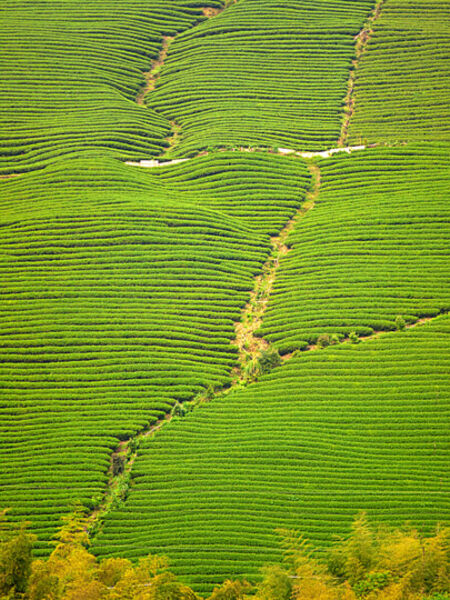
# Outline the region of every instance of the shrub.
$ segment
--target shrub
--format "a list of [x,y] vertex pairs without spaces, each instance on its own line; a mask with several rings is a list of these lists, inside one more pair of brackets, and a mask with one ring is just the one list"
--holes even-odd
[[322,334],[318,336],[317,341],[317,347],[319,348],[323,348],[329,346],[331,342],[330,335],[328,334]]
[[115,477],[123,473],[125,466],[125,458],[121,455],[115,454],[112,458],[112,473],[114,477]]
[[395,325],[398,331],[399,330],[404,330],[406,326],[406,323],[404,319],[401,315],[398,315],[395,320]]
[[268,373],[281,364],[281,359],[280,355],[277,350],[269,350],[265,351],[262,351],[258,361],[259,372],[262,374]]
[[6,595],[8,599],[10,593],[21,593],[25,592],[31,571],[32,559],[32,546],[34,536],[28,534],[23,527],[18,534],[2,544],[0,548],[0,593]]
[[323,333],[325,334],[320,334],[317,339],[317,344],[318,348],[324,348],[330,345],[334,345],[340,342],[340,338],[337,334],[329,335],[331,334]]
[[359,336],[355,333],[357,332],[351,332],[349,336],[349,340],[354,344],[358,344],[360,341]]

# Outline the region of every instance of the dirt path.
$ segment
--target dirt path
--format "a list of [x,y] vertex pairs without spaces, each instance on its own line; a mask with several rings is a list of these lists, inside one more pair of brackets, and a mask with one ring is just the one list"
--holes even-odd
[[[425,324],[447,313],[447,311],[441,311],[438,315],[430,317],[423,317],[418,319],[412,323],[405,324],[403,328],[399,328],[397,331],[412,329]],[[358,342],[367,341],[373,339],[377,339],[385,335],[390,334],[395,332],[395,330],[374,330],[372,334],[358,337]],[[351,340],[349,338],[345,338],[341,343],[351,343]]]
[[147,160],[141,160],[140,162],[126,161],[125,164],[135,166],[146,168],[153,168],[158,167],[171,166],[188,161],[190,159],[176,159],[164,161],[161,161],[157,159],[151,159]]
[[169,36],[164,36],[161,49],[157,58],[152,61],[150,69],[148,72],[144,72],[144,76],[146,81],[139,92],[136,98],[137,105],[145,106],[145,96],[154,89],[161,69],[166,59],[169,48],[174,38]]
[[[136,96],[136,102],[141,106],[146,106],[145,101],[145,96],[155,89],[156,83],[160,76],[161,69],[164,65],[171,44],[178,35],[172,36],[163,36],[162,41],[162,46],[158,55],[151,63],[149,71],[143,73],[145,79],[145,83]],[[169,143],[168,151],[164,153],[163,157],[177,144],[181,135],[181,126],[173,120],[169,122],[171,126],[171,133],[167,139]],[[205,17],[209,19],[216,17],[232,4],[238,0],[227,0],[222,8],[203,7],[199,7]],[[125,164],[130,164],[134,166],[142,166],[151,167],[158,166],[157,164],[147,165],[142,165],[139,163],[128,162]],[[140,161],[143,162],[155,162],[153,161]]]
[[[231,386],[214,392],[207,390],[192,400],[189,408],[194,409],[216,397],[223,396],[257,379],[258,373],[250,368],[257,360],[262,350],[270,349],[270,345],[265,340],[254,335],[262,323],[263,316],[268,304],[278,268],[281,260],[289,251],[286,241],[300,219],[313,208],[319,193],[320,183],[320,171],[318,166],[311,162],[307,164],[312,176],[312,189],[306,196],[305,202],[299,207],[296,213],[286,224],[277,236],[271,238],[272,252],[262,268],[261,274],[255,278],[255,284],[249,300],[242,312],[241,320],[235,326],[236,336],[232,343],[238,347],[239,365],[233,372],[233,382]],[[176,404],[171,413],[167,414],[150,427],[127,440],[121,442],[111,456],[106,490],[97,508],[90,513],[86,520],[86,529],[89,535],[94,535],[100,530],[105,517],[109,511],[126,499],[130,488],[132,468],[137,456],[140,442],[154,435],[171,420],[176,412],[183,410],[183,406]],[[113,468],[118,465],[122,470],[115,475]]]
[[374,24],[380,16],[383,4],[385,0],[376,0],[376,4],[371,14],[361,30],[355,38],[355,58],[352,62],[352,66],[349,77],[347,93],[345,99],[344,117],[341,129],[340,137],[337,146],[342,147],[346,146],[348,138],[348,131],[351,119],[353,115],[355,107],[355,101],[354,90],[357,71],[361,58],[366,51],[370,39],[373,33],[373,28]]
[[10,174],[6,174],[0,175],[0,180],[4,180],[13,178],[18,177],[22,175],[21,173],[12,173]]
[[[328,158],[337,153],[345,153],[350,154],[353,152],[366,149],[366,145],[359,145],[357,146],[337,147],[315,152],[297,151],[293,149],[279,148],[275,151],[271,149],[262,147],[238,147],[228,148],[224,147],[216,149],[212,154],[234,151],[241,152],[261,152],[275,154],[283,156],[289,155],[303,158],[309,160],[317,157],[324,158]],[[201,151],[196,156],[189,158],[183,158],[167,160],[163,157],[168,156],[168,151],[161,157],[154,159],[147,159],[136,162],[128,161],[124,164],[146,168],[151,168],[174,165],[179,163],[193,160],[197,158],[210,155],[208,151]],[[176,140],[178,140],[180,133],[176,131]],[[172,121],[172,128],[179,127]],[[374,144],[369,147],[375,147]]]
[[[260,323],[267,303],[278,266],[277,261],[290,250],[285,244],[286,239],[298,220],[307,212],[313,208],[320,189],[320,172],[315,164],[310,165],[314,184],[309,196],[297,213],[273,240],[274,252],[264,266],[265,272],[255,279],[255,288],[248,303],[243,311],[242,322],[236,325],[236,337],[235,344],[239,347],[240,363],[239,372],[230,387],[213,392],[206,392],[197,396],[190,404],[190,410],[194,410],[215,398],[223,397],[236,390],[243,389],[258,378],[251,373],[246,373],[246,368],[258,355],[260,351],[270,348],[268,343],[253,335]],[[174,415],[184,405],[176,404],[173,409],[148,428],[125,441],[121,441],[111,456],[108,474],[109,478],[105,492],[99,506],[84,519],[85,529],[91,537],[100,530],[108,512],[126,500],[131,487],[131,472],[142,441],[155,435],[172,420]],[[415,322],[404,326],[405,330],[421,326],[447,313],[442,312],[435,316],[419,318]],[[357,341],[362,343],[394,333],[393,331],[374,331],[371,335],[359,337]],[[304,350],[285,355],[283,362],[298,354],[313,351],[319,352],[324,346],[315,343]],[[119,474],[114,474],[114,466],[118,461],[124,468]],[[335,345],[354,343],[347,337]],[[261,302],[257,301],[258,290],[262,291]],[[268,286],[264,288],[264,281]],[[244,351],[246,356],[242,357]]]
[[[305,202],[299,208],[296,213],[286,224],[277,236],[271,238],[272,252],[263,266],[261,274],[255,278],[255,285],[248,301],[242,312],[240,321],[236,323],[235,328],[236,335],[234,344],[238,347],[239,357],[239,366],[234,370],[235,379],[241,383],[248,383],[257,377],[256,365],[261,352],[270,350],[270,344],[262,338],[255,336],[255,332],[259,329],[262,324],[264,314],[267,308],[281,259],[291,250],[286,243],[290,234],[295,228],[299,220],[303,218],[306,213],[313,209],[320,190],[320,168],[311,161],[308,165],[312,178],[312,190],[307,194]],[[287,361],[293,354],[282,357]]]
[[117,448],[112,454],[110,458],[110,465],[108,471],[108,482],[103,496],[98,506],[88,516],[85,521],[85,529],[90,536],[95,535],[99,531],[108,512],[125,500],[130,490],[131,478],[131,472],[138,453],[139,446],[142,441],[154,435],[166,424],[171,421],[173,417],[172,413],[167,413],[155,423],[146,430],[142,431],[126,440],[119,443]]

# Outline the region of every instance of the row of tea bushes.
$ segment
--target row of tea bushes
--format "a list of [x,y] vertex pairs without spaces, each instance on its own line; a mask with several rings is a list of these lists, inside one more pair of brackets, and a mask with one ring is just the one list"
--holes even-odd
[[340,134],[343,100],[346,94],[350,67],[355,50],[355,37],[373,8],[374,0],[292,0],[282,3],[277,0],[241,0],[216,17],[178,36],[171,46],[155,91],[147,96],[148,105],[182,126],[183,136],[177,150],[179,154],[195,152],[200,148],[223,146],[274,146],[303,149],[320,149],[335,146]]
[[450,51],[450,1],[443,0],[384,0],[380,17],[376,22],[372,38],[356,72],[355,91],[355,111],[350,121],[349,138],[350,143],[360,143],[360,139],[372,142],[379,141],[393,143],[400,141],[437,140],[450,140],[450,71],[448,67],[448,58]]
[[[269,234],[277,221],[286,221],[302,200],[309,181],[306,167],[298,162],[299,181],[285,178],[291,161],[278,157],[248,155],[232,164],[224,157],[198,160],[198,188],[195,184],[196,160],[191,173],[192,189],[183,190],[187,172],[179,170],[179,190],[174,172],[154,174],[95,156],[90,159],[64,161],[18,178],[0,182],[2,245],[0,268],[3,301],[0,316],[0,387],[5,390],[0,407],[0,506],[10,507],[14,519],[30,519],[39,538],[37,551],[44,554],[61,515],[70,509],[73,499],[90,506],[105,488],[110,454],[121,440],[148,426],[169,410],[175,401],[189,400],[209,387],[227,386],[236,357],[234,325],[270,249]],[[242,212],[243,188],[252,186],[255,196],[253,211]],[[270,215],[264,232],[263,216]]]
[[448,183],[449,169],[446,150],[436,145],[373,149],[320,161],[321,187],[317,204],[297,225],[288,240],[292,251],[282,260],[262,327],[258,333],[276,345],[282,353],[301,348],[315,342],[320,334],[345,336],[355,331],[358,335],[369,335],[375,330],[396,329],[396,317],[401,315],[406,322],[412,322],[421,317],[433,316],[449,308],[450,289],[447,274],[448,223],[450,217],[448,203]]
[[356,512],[366,509],[370,518],[397,526],[407,520],[414,526],[430,529],[438,521],[444,522],[450,517],[448,499],[448,415],[450,318],[441,315],[432,322],[401,332],[390,333],[359,345],[347,343],[299,355],[246,389],[218,398],[183,419],[169,423],[154,439],[146,441],[135,464],[133,488],[124,506],[110,513],[94,544],[94,551],[102,557],[116,555],[135,559],[149,551],[169,555],[174,572],[200,592],[206,592],[225,578],[245,577],[255,580],[262,563],[281,560],[275,527],[297,529],[321,548],[330,544],[333,535],[345,535]]
[[[98,153],[84,153],[80,159],[71,156],[26,177],[21,177],[0,181],[1,209],[4,218],[27,218],[31,208],[34,212],[44,211],[55,216],[62,210],[72,209],[74,205],[73,195],[77,194],[76,206],[88,210],[98,210],[111,204],[111,194],[115,195],[113,203],[123,208],[136,201],[135,193],[146,192],[157,193],[159,198],[176,199],[210,212],[213,216],[222,215],[229,217],[246,229],[257,234],[272,235],[278,233],[301,205],[311,185],[311,177],[305,163],[294,157],[285,157],[267,153],[222,152],[189,160],[180,164],[149,169],[127,166],[113,159],[101,157]],[[143,209],[152,207],[148,202],[143,202]]]
[[[143,71],[148,71],[152,60],[158,56],[163,35],[174,35],[204,18],[195,0],[103,0],[53,0],[49,2],[42,0],[3,0],[1,9],[8,19],[0,32],[2,77],[0,95],[0,174],[25,171],[41,167],[65,155],[88,149],[98,149],[122,159],[136,159],[160,154],[170,129],[169,123],[154,112],[136,104],[136,95],[144,83]],[[205,0],[202,5],[221,6],[220,0]]]
[[[157,168],[154,173],[155,179],[169,189],[187,195],[191,198],[197,198],[201,205],[222,212],[244,222],[256,232],[276,235],[286,223],[286,215],[293,216],[300,205],[299,201],[310,187],[310,176],[303,161],[293,157],[283,157],[273,154],[262,153],[220,152],[166,168]],[[220,188],[211,196],[210,192],[211,186],[217,186],[220,182]]]

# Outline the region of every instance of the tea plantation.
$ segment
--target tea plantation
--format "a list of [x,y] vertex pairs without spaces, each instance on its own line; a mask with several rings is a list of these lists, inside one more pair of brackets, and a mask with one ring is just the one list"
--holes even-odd
[[[310,177],[304,164],[278,157],[248,155],[232,164],[226,154],[216,158],[200,159],[190,168],[188,185],[184,168],[170,171],[164,184],[164,170],[157,177],[105,158],[102,163],[77,160],[0,183],[2,198],[2,335],[0,341],[0,381],[5,393],[0,409],[2,427],[0,505],[10,507],[12,518],[29,518],[39,538],[37,547],[45,552],[58,524],[60,515],[70,509],[72,501],[79,500],[91,507],[105,489],[110,455],[121,439],[126,439],[162,416],[177,401],[189,400],[209,386],[218,387],[228,384],[237,355],[231,344],[237,319],[270,248],[268,235],[287,219],[301,202]],[[252,187],[252,197],[242,209],[242,187]]]
[[444,393],[449,384],[449,318],[445,315],[426,325],[355,345],[349,343],[299,355],[247,389],[216,400],[180,421],[170,423],[153,439],[145,443],[134,469],[135,486],[124,509],[112,512],[103,531],[96,540],[94,549],[102,555],[116,554],[136,558],[149,549],[170,555],[175,572],[202,591],[227,577],[245,576],[254,580],[262,563],[281,559],[275,527],[297,528],[321,547],[330,543],[334,534],[344,534],[356,512],[365,508],[370,517],[400,525],[405,519],[422,527],[450,518],[447,441],[448,397]]
[[379,19],[375,23],[373,35],[356,71],[355,92],[355,113],[350,122],[349,143],[358,143],[362,140],[390,142],[427,140],[434,141],[448,140],[450,135],[450,70],[448,64],[450,49],[450,3],[445,0],[386,0]]
[[248,146],[274,146],[303,149],[321,149],[336,145],[341,125],[343,99],[346,93],[349,69],[354,53],[354,39],[374,6],[374,0],[291,0],[285,3],[274,0],[245,0],[232,5],[218,17],[180,35],[171,45],[169,55],[154,93],[148,96],[147,104],[168,118],[176,120],[183,127],[183,137],[178,152],[187,153],[208,147],[235,145]]
[[[160,154],[170,129],[169,123],[153,111],[144,109],[135,103],[135,98],[144,81],[143,72],[148,70],[151,60],[157,57],[163,35],[173,35],[204,18],[195,0],[152,0],[148,2],[141,0],[53,0],[49,2],[42,0],[3,0],[0,9],[4,24],[0,31],[2,51],[0,61],[2,75],[0,87],[0,173],[22,172],[41,167],[66,155],[76,155],[85,150],[96,149],[122,159],[135,159]],[[221,6],[218,0],[202,0],[202,6]]]
[[[449,521],[449,230],[450,97],[445,59],[450,45],[448,0],[6,0],[1,3],[0,154],[0,513],[5,507],[12,522],[26,521],[37,536],[34,554],[48,557],[63,515],[72,514],[79,502],[90,517],[92,549],[99,556],[138,559],[151,552],[168,555],[173,571],[200,593],[210,594],[214,584],[236,576],[258,581],[261,565],[281,558],[276,528],[301,530],[320,556],[336,535],[346,535],[357,512],[363,510],[376,522],[397,526],[407,520],[423,533]],[[111,475],[122,442],[138,450],[128,464],[130,481],[110,506],[104,500],[118,482]],[[160,429],[145,438],[157,421]]]
[[289,352],[315,342],[320,334],[347,336],[352,332],[367,336],[375,330],[391,330],[396,328],[395,321],[400,314],[408,323],[449,309],[450,288],[447,269],[449,230],[448,184],[450,172],[448,164],[450,146],[422,145],[418,146],[372,149],[346,156],[341,155],[319,162],[321,173],[321,187],[317,205],[300,222],[288,240],[292,249],[280,266],[269,306],[259,333],[278,347],[281,352]]

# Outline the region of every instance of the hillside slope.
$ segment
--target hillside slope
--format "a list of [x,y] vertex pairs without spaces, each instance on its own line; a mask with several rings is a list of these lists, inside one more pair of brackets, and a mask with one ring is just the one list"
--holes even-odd
[[275,528],[296,528],[322,548],[330,543],[330,535],[345,533],[355,514],[364,508],[375,521],[399,525],[406,519],[421,528],[449,519],[447,432],[449,377],[449,320],[447,316],[404,332],[387,333],[384,337],[357,345],[347,344],[297,356],[254,385],[218,399],[182,420],[169,423],[156,437],[144,443],[134,469],[134,487],[126,504],[109,515],[103,532],[97,536],[94,548],[101,556],[116,555],[136,558],[149,550],[170,555],[174,571],[200,591],[209,591],[213,584],[229,577],[257,578],[262,563],[281,560]]
[[[171,409],[176,401],[191,400],[205,389],[229,385],[238,350],[230,344],[235,336],[234,325],[270,249],[270,233],[289,218],[302,201],[310,178],[305,165],[285,158],[247,155],[230,165],[229,157],[199,159],[197,171],[192,167],[153,174],[122,165],[113,159],[73,160],[13,180],[0,182],[3,255],[0,262],[3,298],[0,349],[0,384],[7,391],[0,406],[1,444],[0,506],[10,507],[12,519],[28,518],[39,537],[38,549],[47,552],[61,515],[69,510],[76,499],[90,507],[97,505],[107,485],[111,454],[120,442],[147,428]],[[242,187],[253,189],[253,199],[242,206]]]
[[355,89],[355,110],[350,123],[349,134],[350,143],[384,142],[391,143],[421,141],[450,141],[450,70],[448,63],[450,48],[450,3],[445,0],[385,0],[380,17],[374,25],[372,37],[369,41],[367,51],[362,57],[356,70]]

